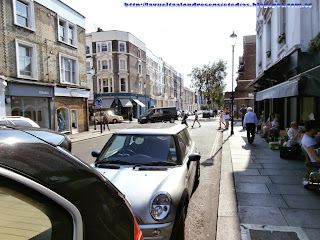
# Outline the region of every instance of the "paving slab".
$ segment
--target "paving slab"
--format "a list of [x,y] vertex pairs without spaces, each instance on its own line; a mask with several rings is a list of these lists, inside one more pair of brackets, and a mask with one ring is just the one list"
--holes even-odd
[[271,178],[270,180],[269,176],[235,176],[235,182],[250,183],[271,183]]
[[319,233],[320,231],[320,210],[316,210],[298,209],[287,209],[289,208],[283,209],[282,208],[280,209],[283,215],[290,226],[295,226],[305,228],[318,228]]
[[235,178],[237,176],[243,175],[250,176],[260,176],[260,172],[256,169],[246,169],[242,170],[234,170],[234,174]]
[[236,192],[249,193],[263,193],[270,194],[270,192],[266,184],[262,184],[244,183],[236,183],[235,188],[236,188]]
[[279,184],[267,183],[266,185],[269,190],[272,194],[282,194],[305,195],[313,195],[313,192],[306,189],[300,184],[298,185],[283,184]]
[[301,175],[301,171],[293,170],[287,170],[271,169],[259,169],[260,174],[262,175],[277,176],[296,177],[300,175]]
[[276,169],[283,170],[300,169],[304,169],[305,171],[305,165],[303,164],[298,164],[300,165],[295,164],[285,163],[262,163],[263,168],[268,169]]
[[237,192],[238,205],[243,206],[247,206],[266,207],[278,207],[287,208],[288,206],[284,200],[281,195],[271,194],[250,193],[247,193]]
[[269,176],[270,180],[271,178],[272,183],[279,184],[301,184],[302,187],[302,181],[303,179],[298,177],[282,176]]
[[315,228],[302,228],[302,229],[310,240],[316,239],[320,239],[320,230]]
[[287,222],[279,208],[267,207],[257,207],[239,206],[240,223],[243,224],[254,224],[273,225],[284,226],[288,226]]
[[308,195],[310,196],[292,195],[282,195],[284,199],[290,208],[297,209],[313,209],[320,210],[320,205],[319,196],[314,196]]
[[235,170],[242,169],[240,170],[244,169],[248,169],[263,168],[261,164],[260,163],[258,164],[252,163],[254,162],[249,163],[245,163],[235,162],[233,160],[233,169]]

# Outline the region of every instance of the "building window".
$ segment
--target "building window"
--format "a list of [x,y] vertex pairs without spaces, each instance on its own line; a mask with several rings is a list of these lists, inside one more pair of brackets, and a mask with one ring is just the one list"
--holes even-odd
[[108,70],[109,69],[108,65],[108,61],[107,60],[103,60],[102,63],[102,70]]
[[34,23],[34,2],[30,0],[13,0],[14,19],[14,23],[17,25],[33,30],[35,30]]
[[36,79],[37,77],[36,53],[36,45],[26,42],[18,40],[16,40],[16,49],[17,69],[17,76],[19,77],[28,78],[32,78]]
[[119,52],[126,52],[125,42],[124,44],[124,42],[119,42]]
[[102,43],[98,43],[96,44],[97,52],[112,52],[111,43],[112,42],[104,42]]
[[88,46],[86,46],[86,54],[90,54],[90,47]]
[[92,71],[91,70],[90,62],[86,62],[86,71],[88,72]]
[[109,93],[113,92],[113,79],[111,78],[104,78],[103,81],[103,92]]
[[137,57],[140,58],[141,58],[141,53],[140,48],[137,52]]
[[74,84],[78,85],[79,81],[78,76],[78,59],[70,56],[64,55],[66,54],[59,54],[60,66],[60,82],[70,84]]
[[75,46],[77,45],[77,38],[76,29],[77,31],[76,25],[73,24],[62,18],[58,17],[58,40],[61,42],[63,42],[70,45]]
[[125,78],[120,78],[120,92],[127,92],[127,79]]
[[126,70],[126,60],[122,59],[120,59],[119,64],[119,69],[122,70]]
[[138,72],[141,76],[142,72],[142,67],[140,63],[138,66]]

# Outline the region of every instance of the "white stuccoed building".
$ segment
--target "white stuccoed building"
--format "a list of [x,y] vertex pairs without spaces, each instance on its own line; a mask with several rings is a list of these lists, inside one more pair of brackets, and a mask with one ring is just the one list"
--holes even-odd
[[[288,127],[293,120],[303,124],[307,120],[310,113],[314,113],[318,120],[320,113],[317,103],[319,101],[320,91],[313,91],[320,88],[320,57],[319,50],[309,50],[311,41],[316,37],[320,38],[320,12],[318,0],[300,1],[302,6],[298,7],[288,7],[287,4],[293,1],[279,0],[274,1],[268,0],[259,0],[261,4],[266,3],[283,4],[284,7],[280,6],[269,8],[257,8],[256,27],[256,79],[247,86],[255,86],[256,90],[255,99],[255,107],[257,112],[265,111],[266,117],[270,112],[280,114],[280,124],[281,128]],[[303,5],[312,3],[312,7]]]

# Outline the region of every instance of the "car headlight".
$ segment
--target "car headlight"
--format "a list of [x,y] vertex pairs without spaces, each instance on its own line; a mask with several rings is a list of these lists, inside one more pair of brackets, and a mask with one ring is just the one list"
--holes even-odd
[[143,120],[147,118],[146,117],[142,117]]
[[160,192],[156,194],[151,201],[150,209],[150,213],[153,219],[158,220],[156,221],[162,220],[166,218],[170,212],[171,208],[171,204],[172,200],[170,195],[168,193],[162,192]]

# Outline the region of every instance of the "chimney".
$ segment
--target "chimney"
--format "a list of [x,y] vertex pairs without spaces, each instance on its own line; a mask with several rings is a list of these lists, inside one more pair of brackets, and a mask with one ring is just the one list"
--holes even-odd
[[103,32],[103,29],[102,29],[99,27],[98,26],[97,32]]

